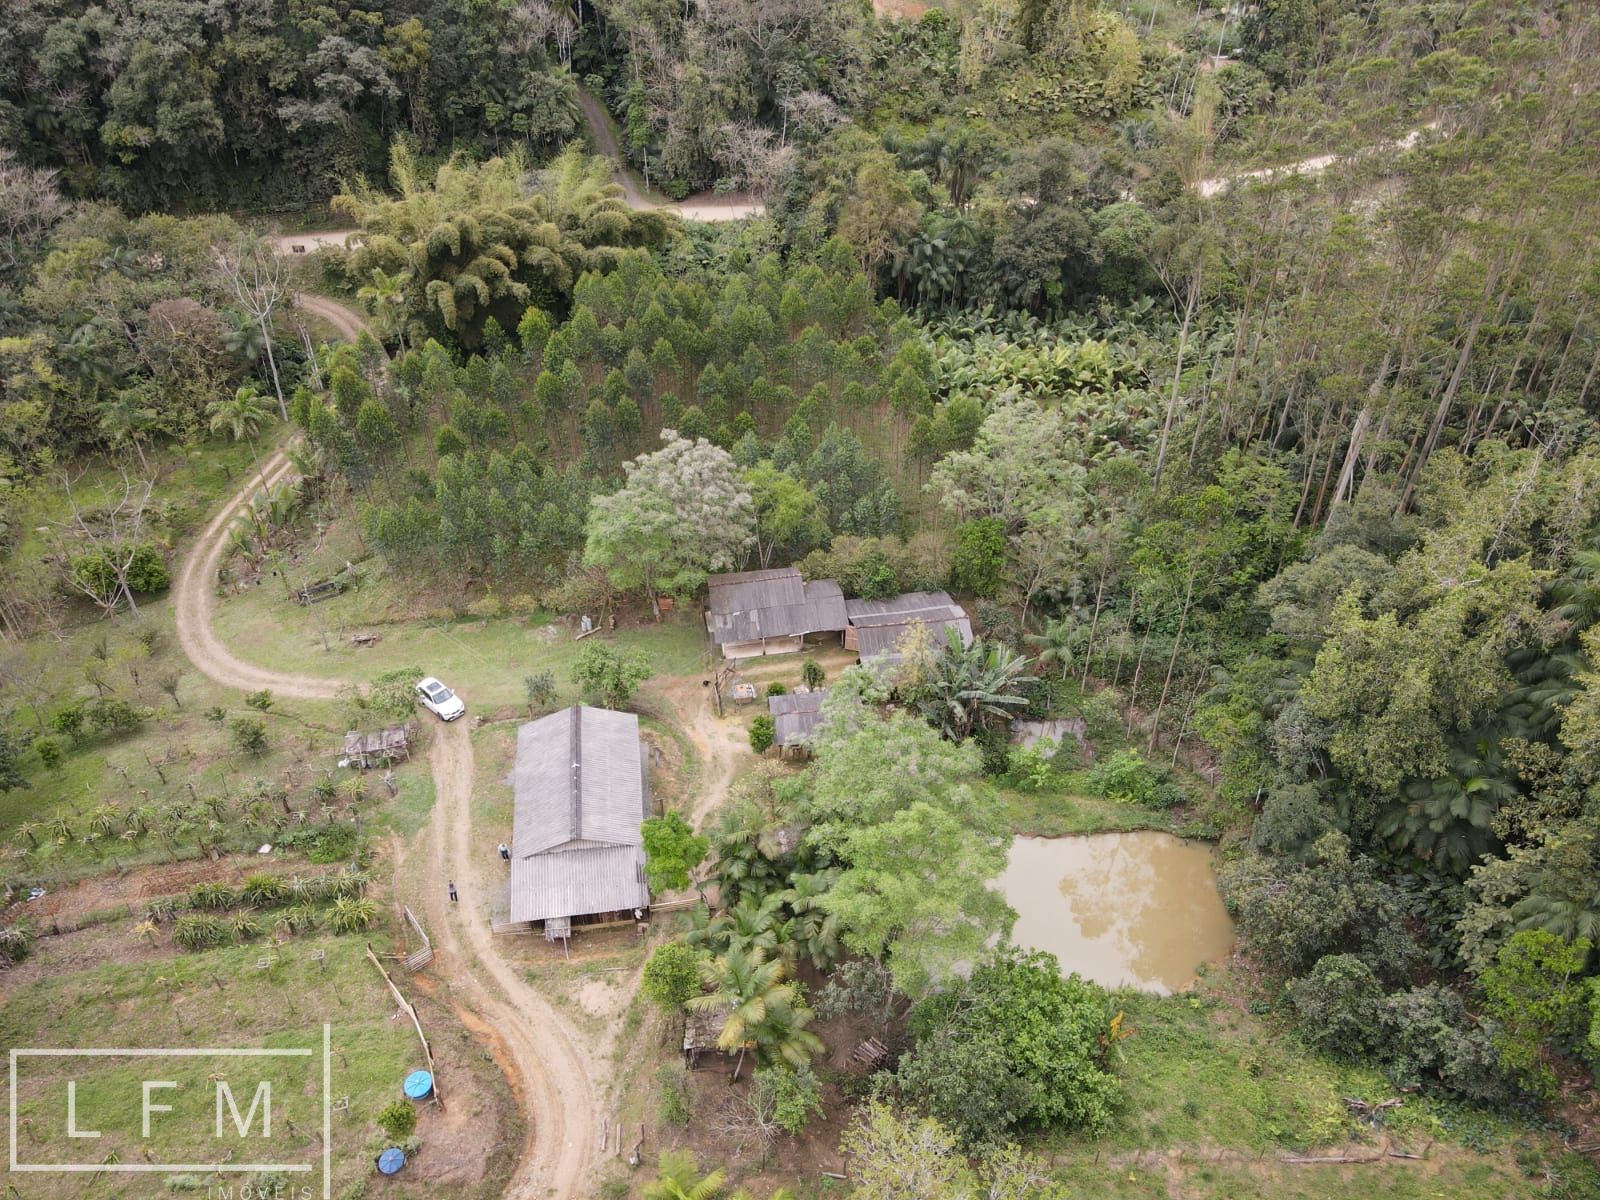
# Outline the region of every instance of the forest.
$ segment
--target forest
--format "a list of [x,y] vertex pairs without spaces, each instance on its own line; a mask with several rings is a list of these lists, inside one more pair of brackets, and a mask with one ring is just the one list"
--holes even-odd
[[[1239,940],[1225,986],[1270,1042],[1458,1122],[1466,1111],[1562,1131],[1563,1156],[1539,1195],[1600,1195],[1586,1156],[1600,1039],[1600,105],[1600,12],[1574,0],[971,1],[899,9],[803,0],[412,2],[228,9],[163,1],[27,0],[13,8],[0,81],[0,792],[42,795],[104,747],[160,727],[159,700],[104,639],[62,690],[47,649],[158,613],[222,492],[195,494],[195,463],[226,459],[227,492],[259,479],[221,559],[224,597],[282,576],[332,536],[423,625],[630,614],[656,638],[718,572],[791,566],[865,600],[946,589],[967,607],[975,639],[905,644],[892,671],[827,665],[828,698],[803,768],[769,754],[770,720],[714,813],[646,822],[654,890],[716,895],[640,958],[651,1022],[716,1014],[742,1102],[726,1141],[771,1153],[831,1119],[822,1025],[894,1031],[895,1060],[855,1094],[837,1146],[855,1198],[1095,1195],[1046,1167],[1129,1121],[1138,1003],[1008,939],[1015,917],[996,888],[1021,805],[1082,793],[1153,827],[1216,843],[1220,888]],[[597,640],[559,674],[513,681],[530,713],[564,689],[657,716],[675,668]],[[648,1196],[723,1195],[719,1163],[665,1151]],[[1080,718],[1099,756],[1009,744],[1010,719]],[[44,810],[7,825],[9,885],[55,854]],[[354,231],[298,262],[277,246],[285,220]],[[703,222],[671,202],[699,195],[761,204],[748,220]],[[355,309],[361,335],[327,340],[304,295]],[[219,704],[213,730],[242,754],[261,716]],[[652,1083],[667,1107],[689,1086],[667,1071]]]

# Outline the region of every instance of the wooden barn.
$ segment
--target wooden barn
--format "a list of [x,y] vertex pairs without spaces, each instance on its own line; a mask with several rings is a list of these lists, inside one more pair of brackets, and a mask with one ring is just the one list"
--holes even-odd
[[706,619],[711,638],[727,660],[800,651],[809,635],[843,635],[847,623],[845,602],[841,587],[833,580],[804,581],[796,567],[716,575],[709,580],[709,598]]
[[846,602],[848,625],[844,633],[844,646],[855,651],[861,662],[871,659],[891,664],[899,660],[897,644],[915,622],[926,627],[936,647],[944,643],[949,629],[957,630],[964,645],[972,643],[973,635],[968,615],[946,592],[909,592],[883,600],[852,599]]
[[641,824],[651,813],[645,747],[636,715],[585,706],[574,706],[520,726],[511,784],[515,794],[507,913],[512,923],[536,923],[564,938],[572,926],[630,919],[649,905]]
[[821,708],[826,695],[826,688],[813,691],[772,696],[768,698],[769,713],[773,717],[775,730],[774,743],[781,750],[808,747],[810,737],[821,718]]

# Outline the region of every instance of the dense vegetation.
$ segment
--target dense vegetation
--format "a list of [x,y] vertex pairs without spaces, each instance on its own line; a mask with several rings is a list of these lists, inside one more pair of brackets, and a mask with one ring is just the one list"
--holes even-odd
[[[257,580],[315,526],[348,521],[394,580],[474,615],[661,609],[721,570],[794,563],[863,597],[948,587],[968,603],[980,636],[972,646],[909,643],[894,674],[837,677],[809,768],[750,775],[702,844],[688,827],[653,827],[653,870],[663,886],[686,887],[705,852],[719,907],[650,960],[644,987],[666,1009],[717,1013],[725,1047],[751,1064],[757,1123],[795,1133],[816,1106],[817,1023],[839,1017],[905,1030],[904,1052],[847,1138],[861,1196],[900,1195],[874,1164],[914,1161],[939,1195],[979,1194],[1037,1170],[1008,1144],[1053,1129],[1093,1136],[1118,1118],[1120,1023],[1114,1000],[1044,959],[988,948],[1011,920],[992,883],[1009,833],[998,789],[1026,792],[1067,763],[1009,750],[999,728],[1014,713],[1086,715],[1118,744],[1082,778],[1105,801],[1166,813],[1223,842],[1225,888],[1266,1014],[1283,1038],[1449,1102],[1522,1109],[1589,1087],[1600,1003],[1600,507],[1596,13],[1580,3],[1273,0],[1239,6],[982,3],[901,20],[797,0],[702,5],[405,9],[225,17],[179,8],[27,7],[0,61],[0,612],[10,671],[0,697],[0,788],[16,789],[152,718],[156,681],[89,665],[77,694],[47,699],[19,639],[133,609],[169,582],[171,544],[195,516],[167,499],[165,465],[220,437],[257,465],[285,422],[299,434],[299,482],[266,489],[236,529],[232,574]],[[576,147],[575,69],[620,119],[624,154],[664,190],[747,189],[765,197],[766,216],[714,230],[639,207]],[[362,237],[289,280],[276,256],[231,218],[127,214],[220,204],[280,205],[335,193]],[[288,297],[316,285],[363,304],[377,337],[319,350]],[[592,644],[576,678],[594,698],[625,703],[651,664]],[[1207,182],[1225,168],[1366,145],[1328,174]],[[118,836],[192,838],[199,810],[174,805]],[[255,756],[262,717],[218,708],[216,736]],[[267,802],[237,812],[241,831],[273,820]]]

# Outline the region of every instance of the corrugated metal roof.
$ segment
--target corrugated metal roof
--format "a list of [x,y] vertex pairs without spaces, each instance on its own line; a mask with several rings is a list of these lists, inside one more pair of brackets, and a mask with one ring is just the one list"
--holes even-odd
[[820,689],[808,692],[798,692],[769,696],[768,701],[769,713],[775,717],[786,713],[817,712],[826,696],[826,689]]
[[945,591],[932,592],[911,592],[880,600],[850,599],[845,604],[850,624],[859,627],[886,624],[904,624],[914,617],[928,619],[930,614],[936,617],[966,615]]
[[648,905],[650,896],[644,878],[645,855],[642,846],[608,846],[579,849],[556,850],[512,860],[508,892],[510,921],[519,922],[623,911]]
[[821,720],[821,705],[826,696],[826,688],[808,693],[793,693],[768,697],[769,712],[774,717],[775,743],[781,747],[804,744]]
[[519,859],[564,845],[640,845],[640,824],[647,814],[646,784],[636,715],[583,706],[575,706],[520,726],[512,783],[514,796],[513,855]]
[[715,644],[739,643],[844,629],[847,621],[842,588],[833,580],[804,581],[796,567],[713,576],[709,581],[707,625]]
[[944,644],[947,629],[956,629],[962,636],[962,646],[970,646],[973,641],[973,628],[963,612],[958,616],[943,615],[936,618],[913,618],[892,626],[865,626],[858,630],[859,641],[856,650],[863,662],[872,657],[884,662],[899,662],[899,653],[894,649],[914,621],[921,621],[927,628],[935,649]]
[[863,661],[873,657],[887,663],[895,663],[900,657],[894,648],[913,622],[925,624],[936,648],[943,643],[949,629],[957,629],[965,646],[973,641],[971,625],[965,611],[944,592],[913,592],[878,601],[852,600],[847,603],[851,625],[857,630],[858,654]]

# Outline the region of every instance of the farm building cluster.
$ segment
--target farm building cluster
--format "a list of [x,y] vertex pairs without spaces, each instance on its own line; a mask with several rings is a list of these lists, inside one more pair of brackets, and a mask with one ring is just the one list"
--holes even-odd
[[819,643],[837,638],[846,649],[856,650],[859,660],[895,661],[898,643],[913,624],[922,623],[938,641],[954,628],[966,645],[973,637],[967,613],[944,592],[912,592],[881,600],[846,599],[839,584],[832,580],[804,580],[796,567],[716,575],[710,581],[706,620],[711,639],[727,661],[800,651],[810,638]]
[[[510,783],[514,805],[507,894],[508,925],[541,928],[548,939],[567,938],[576,926],[640,919],[650,906],[641,825],[651,814],[647,752],[634,714],[576,705],[520,726]],[[893,662],[906,632],[919,623],[940,641],[953,629],[965,644],[973,637],[967,614],[944,592],[915,592],[878,600],[847,599],[836,580],[804,580],[796,567],[721,575],[710,580],[706,623],[713,643],[728,662],[802,650],[808,645],[835,644],[855,651],[861,661]],[[779,750],[804,748],[820,719],[825,690],[804,690],[768,698]]]

